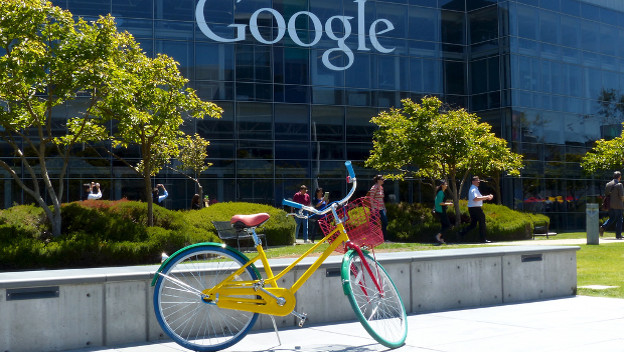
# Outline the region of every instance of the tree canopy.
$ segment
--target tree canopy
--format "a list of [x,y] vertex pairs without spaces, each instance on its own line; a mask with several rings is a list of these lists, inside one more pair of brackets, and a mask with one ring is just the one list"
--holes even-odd
[[595,146],[585,154],[581,161],[581,166],[586,173],[593,174],[603,171],[614,170],[621,170],[624,165],[624,135],[619,136],[610,140],[601,139],[595,142]]
[[[185,138],[181,128],[186,121],[202,118],[206,115],[220,117],[221,109],[214,104],[200,100],[194,91],[186,86],[188,81],[180,74],[177,62],[164,54],[149,59],[128,32],[118,32],[113,17],[106,16],[90,22],[74,18],[70,12],[40,0],[0,0],[0,108],[0,134],[5,142],[9,144],[19,162],[11,164],[0,159],[0,167],[10,174],[17,184],[45,210],[55,236],[61,233],[61,204],[64,191],[65,176],[73,144],[111,140],[114,148],[125,148],[131,145],[140,146],[142,161],[132,166],[142,177],[145,183],[150,225],[152,204],[150,180],[165,164],[165,160],[178,155]],[[73,115],[68,117],[55,115],[55,110],[75,100]]]
[[489,124],[480,122],[478,116],[463,109],[448,109],[437,97],[424,97],[419,105],[408,99],[402,100],[402,108],[393,108],[372,118],[371,122],[379,126],[373,137],[373,148],[365,166],[387,171],[388,178],[401,179],[408,177],[425,178],[433,187],[435,180],[449,179],[449,189],[454,201],[456,212],[459,213],[459,192],[470,173],[480,173],[484,176],[496,177],[499,172],[505,172],[511,175],[519,175],[519,171],[522,166],[522,156],[511,151],[507,146],[507,142],[493,134]]
[[114,147],[127,147],[133,144],[140,147],[142,160],[132,167],[142,176],[148,209],[148,225],[152,224],[151,176],[155,175],[164,167],[168,160],[180,154],[180,146],[188,142],[182,129],[184,123],[193,119],[203,119],[206,115],[216,118],[221,116],[222,109],[213,103],[202,101],[193,89],[185,87],[189,80],[180,75],[178,63],[168,56],[159,54],[156,58],[149,58],[136,47],[126,58],[118,75],[110,82],[108,95],[97,104],[96,109],[103,118],[101,127],[108,121],[115,122],[115,129],[111,136]]
[[[61,204],[64,192],[65,175],[72,145],[83,140],[100,140],[107,137],[104,129],[93,125],[93,108],[107,93],[108,83],[117,69],[117,64],[126,53],[127,45],[133,41],[128,33],[118,33],[113,20],[109,15],[91,23],[81,19],[75,20],[69,12],[53,6],[49,3],[36,0],[13,1],[0,0],[0,134],[4,142],[8,143],[18,161],[12,164],[0,159],[0,165],[14,180],[45,212],[51,224],[53,235],[59,235],[61,231]],[[75,122],[69,126],[70,133],[54,114],[55,108],[73,101],[85,108],[76,112]],[[48,200],[53,207],[48,207]]]

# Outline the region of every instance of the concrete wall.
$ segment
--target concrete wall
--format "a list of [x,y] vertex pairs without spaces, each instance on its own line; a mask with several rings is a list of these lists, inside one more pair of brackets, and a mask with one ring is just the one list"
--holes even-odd
[[[166,338],[156,320],[153,310],[151,279],[158,266],[130,267],[0,273],[0,352],[55,351],[94,346],[111,346],[128,343],[150,341]],[[378,253],[377,257],[392,277],[401,294],[408,312],[412,313],[494,305],[532,300],[570,296],[576,294],[576,247],[525,246],[521,247],[492,247],[415,252],[389,253]],[[297,293],[296,311],[308,313],[308,324],[355,319],[355,315],[342,291],[340,276],[334,276],[340,271],[341,256],[331,256]],[[305,260],[283,278],[280,284],[289,287],[313,261]],[[276,317],[276,323],[281,327],[297,325],[295,316]],[[269,329],[273,326],[269,317],[262,315],[256,324],[255,329]],[[291,263],[292,259],[271,260],[274,273]]]

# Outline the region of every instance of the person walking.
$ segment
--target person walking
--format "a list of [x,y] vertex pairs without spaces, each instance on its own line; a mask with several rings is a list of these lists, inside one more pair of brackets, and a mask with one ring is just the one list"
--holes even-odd
[[436,217],[438,218],[441,224],[441,228],[438,233],[435,237],[436,245],[440,245],[446,243],[443,237],[451,226],[447,213],[447,206],[454,204],[451,202],[447,202],[446,199],[445,192],[448,186],[447,181],[442,181],[440,185],[437,187],[435,200],[435,204],[434,208]]
[[621,171],[615,171],[613,175],[613,179],[605,185],[605,195],[610,196],[609,211],[609,218],[600,226],[599,230],[600,236],[603,236],[605,230],[615,224],[615,235],[616,239],[622,239],[623,212],[624,208],[624,186],[621,182]]
[[384,192],[383,185],[385,180],[382,175],[377,175],[373,177],[374,184],[367,193],[367,197],[371,198],[371,211],[378,211],[380,217],[382,228],[382,232],[385,239],[386,236],[387,226],[388,222],[387,218],[386,209],[384,201]]
[[468,227],[459,232],[459,236],[458,240],[461,242],[466,234],[477,226],[477,223],[479,227],[480,239],[480,243],[488,243],[492,242],[486,239],[486,220],[485,215],[482,209],[483,200],[493,200],[493,195],[491,194],[483,196],[480,192],[478,187],[480,183],[479,176],[473,176],[471,180],[472,185],[471,186],[468,193],[468,208],[471,221]]
[[[302,228],[303,235],[303,239],[304,243],[309,243],[308,238],[308,218],[302,218],[295,216],[296,225],[295,234],[295,239],[297,238],[299,233],[299,229]],[[307,186],[301,185],[299,192],[295,193],[293,197],[293,201],[304,205],[308,207],[311,203],[310,195],[307,192]],[[303,210],[298,211],[303,215]]]

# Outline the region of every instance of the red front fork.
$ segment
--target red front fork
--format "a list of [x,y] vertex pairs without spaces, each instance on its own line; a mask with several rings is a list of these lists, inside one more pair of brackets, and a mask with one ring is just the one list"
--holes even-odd
[[[379,293],[383,296],[384,292],[383,293],[383,288],[380,284],[377,279],[378,275],[374,275],[372,269],[366,260],[363,252],[359,246],[355,244],[350,241],[348,241],[344,244],[347,249],[352,249],[356,251],[362,262],[365,269],[370,275]],[[365,289],[365,287],[361,287],[364,292],[364,294],[368,295]],[[376,270],[380,270],[377,267]]]

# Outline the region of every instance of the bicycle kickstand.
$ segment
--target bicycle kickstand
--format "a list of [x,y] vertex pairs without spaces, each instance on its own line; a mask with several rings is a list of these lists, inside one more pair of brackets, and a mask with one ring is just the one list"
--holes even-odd
[[281,341],[277,327],[274,316],[273,315],[269,315],[271,319],[273,324],[274,330],[276,333],[276,334],[278,341],[278,345],[280,346],[282,345]]
[[291,313],[293,315],[300,319],[299,320],[298,326],[301,327],[303,326],[307,318],[307,314],[305,313],[299,313],[293,310]]

